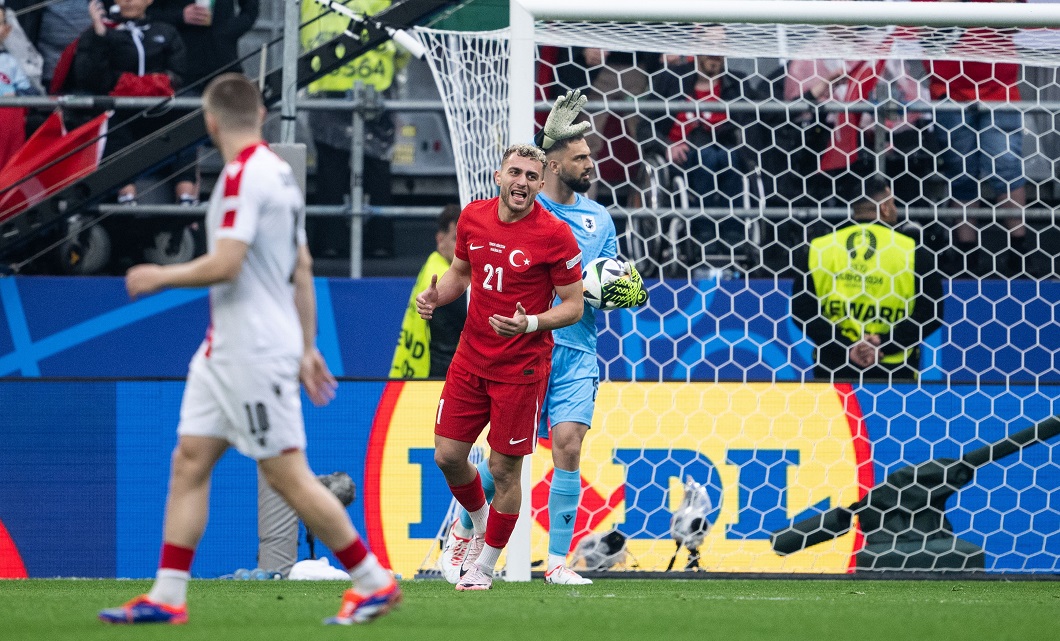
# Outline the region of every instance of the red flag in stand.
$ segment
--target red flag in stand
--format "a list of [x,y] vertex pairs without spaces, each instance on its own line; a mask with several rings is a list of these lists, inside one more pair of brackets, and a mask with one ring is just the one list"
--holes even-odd
[[0,166],[6,163],[9,158],[13,157],[25,142],[25,119],[26,109],[18,108],[0,108]]
[[42,201],[47,197],[92,172],[98,167],[102,155],[110,112],[104,113],[72,132],[67,133],[59,112],[55,111],[0,171],[0,222],[10,219]]

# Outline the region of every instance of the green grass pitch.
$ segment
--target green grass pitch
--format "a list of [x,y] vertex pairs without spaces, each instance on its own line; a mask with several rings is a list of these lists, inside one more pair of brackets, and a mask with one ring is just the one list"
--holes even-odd
[[811,580],[659,580],[611,579],[580,587],[547,586],[538,581],[525,584],[497,583],[489,593],[458,593],[441,581],[402,581],[405,599],[399,610],[371,624],[351,627],[323,627],[320,620],[336,611],[345,582],[252,582],[195,580],[189,590],[190,623],[184,626],[108,626],[94,619],[98,609],[117,605],[149,588],[149,581],[83,580],[0,581],[0,640],[39,641],[150,639],[245,641],[323,641],[331,639],[492,641],[521,640],[546,641],[630,640],[673,641],[813,640],[1020,640],[1060,639],[1060,582]]

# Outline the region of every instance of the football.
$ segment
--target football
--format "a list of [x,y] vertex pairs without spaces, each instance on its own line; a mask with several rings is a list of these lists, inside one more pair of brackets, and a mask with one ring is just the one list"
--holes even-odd
[[625,272],[623,263],[613,258],[597,258],[584,267],[582,276],[583,280],[584,298],[587,303],[594,308],[606,310],[615,308],[615,304],[603,302],[602,290],[605,285],[620,278],[629,278]]

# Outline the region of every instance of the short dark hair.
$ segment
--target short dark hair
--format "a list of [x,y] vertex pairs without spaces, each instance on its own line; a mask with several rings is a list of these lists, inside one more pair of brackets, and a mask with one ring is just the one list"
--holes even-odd
[[554,154],[564,152],[570,145],[572,143],[585,140],[585,135],[577,135],[555,141],[549,149],[545,150],[546,157],[552,156]]
[[544,146],[545,142],[545,130],[537,131],[537,135],[533,137],[533,143],[542,149],[546,156],[550,156],[554,153],[561,152],[569,146],[573,142],[581,140],[585,140],[585,136],[581,133],[577,136],[572,136],[569,138],[563,138],[552,142],[552,146],[546,149]]
[[262,96],[256,85],[245,76],[239,73],[225,73],[213,79],[207,86],[203,93],[203,102],[204,110],[214,115],[222,127],[239,130],[253,130],[260,126],[260,113],[263,106]]
[[451,203],[445,206],[437,219],[437,232],[442,233],[447,233],[450,227],[457,222],[461,213],[461,208],[459,204]]
[[863,182],[861,193],[855,195],[851,207],[854,214],[873,214],[877,213],[879,206],[884,199],[890,187],[889,183],[881,176],[871,176],[866,178]]

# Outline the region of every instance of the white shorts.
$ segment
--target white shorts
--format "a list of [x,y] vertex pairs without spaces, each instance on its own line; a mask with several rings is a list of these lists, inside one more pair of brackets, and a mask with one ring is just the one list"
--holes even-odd
[[289,358],[217,362],[214,358],[205,358],[201,349],[192,359],[181,406],[178,435],[213,437],[226,440],[241,453],[255,460],[268,459],[289,451],[306,449],[306,439],[301,404],[298,360]]

